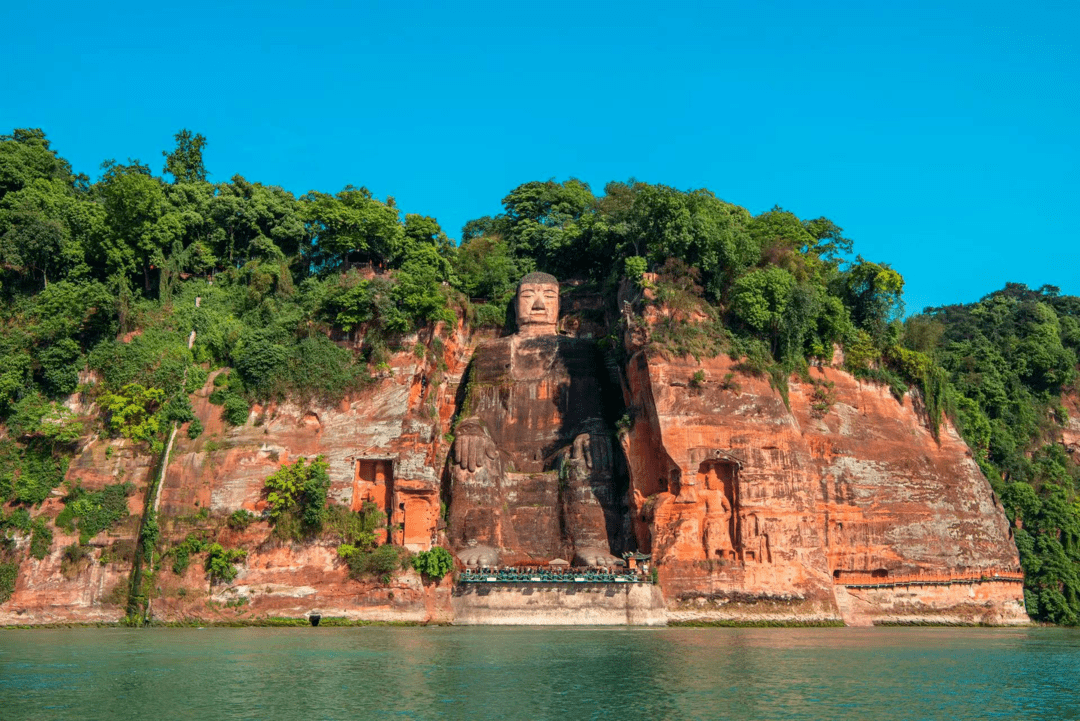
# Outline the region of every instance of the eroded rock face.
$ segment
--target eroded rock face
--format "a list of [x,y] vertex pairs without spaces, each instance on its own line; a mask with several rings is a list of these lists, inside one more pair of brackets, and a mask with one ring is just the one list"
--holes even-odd
[[358,511],[365,502],[374,502],[393,525],[405,524],[403,530],[396,530],[393,541],[415,550],[425,550],[436,542],[440,511],[440,479],[434,468],[440,466],[442,437],[452,411],[454,389],[468,357],[460,332],[451,329],[447,342],[441,344],[446,371],[432,383],[433,366],[407,351],[393,356],[390,370],[371,387],[331,407],[310,403],[302,406],[292,402],[253,408],[248,424],[229,428],[221,418],[220,408],[209,403],[213,380],[193,396],[193,406],[205,429],[195,441],[179,433],[161,490],[161,511],[168,516],[192,515],[205,507],[213,515],[225,515],[240,508],[259,513],[265,508],[264,482],[267,476],[300,457],[325,457],[331,482],[330,499]]
[[[290,544],[273,540],[264,521],[238,532],[225,525],[226,515],[242,507],[257,514],[264,508],[263,482],[284,463],[321,454],[328,460],[333,499],[354,509],[371,500],[390,515],[396,541],[418,551],[438,542],[452,547],[462,563],[539,563],[559,556],[590,565],[631,549],[653,554],[668,619],[792,620],[806,622],[1025,622],[1017,555],[1003,514],[964,443],[946,422],[935,441],[911,395],[899,402],[883,387],[861,383],[837,368],[811,368],[812,383],[790,378],[789,408],[767,380],[740,373],[726,357],[702,361],[664,358],[631,345],[618,409],[607,402],[618,393],[592,339],[555,335],[545,278],[537,278],[531,303],[516,312],[536,317],[529,332],[501,339],[470,339],[464,328],[445,329],[438,360],[398,352],[384,378],[338,406],[289,403],[253,409],[247,425],[227,428],[209,398],[212,382],[192,397],[205,432],[193,442],[179,431],[160,494],[162,536],[171,546],[193,531],[249,554],[234,582],[210,586],[199,557],[179,576],[168,559],[155,579],[153,615],[162,620],[295,616],[311,612],[354,618],[414,621],[451,620],[469,599],[451,596],[450,581],[433,586],[409,571],[388,585],[353,580],[329,543]],[[131,559],[155,459],[130,441],[94,441],[72,463],[67,478],[95,491],[108,483],[132,481],[131,519],[94,539],[89,558],[65,565],[61,550],[78,539],[59,530],[46,560],[24,558],[13,598],[0,607],[0,624],[119,620],[123,615]],[[465,609],[463,618],[529,619],[529,598],[521,599]],[[1060,439],[1069,449],[1080,448],[1080,427],[1073,421]],[[55,516],[62,507],[60,489],[33,515]],[[623,412],[622,401],[633,422],[616,440],[611,420]],[[452,450],[444,437],[456,412],[462,415]],[[585,594],[575,603],[574,618],[589,619]],[[551,601],[543,613],[558,619],[565,603]],[[608,607],[609,616],[637,618],[620,605]],[[440,519],[440,500],[450,501],[445,530]],[[1080,406],[1069,400],[1070,419],[1080,418]]]
[[[677,617],[847,619],[851,621],[934,619],[966,622],[1025,623],[1019,561],[1004,514],[962,440],[946,421],[936,442],[908,395],[901,404],[881,386],[860,383],[847,373],[831,368],[811,368],[812,383],[791,381],[788,408],[766,380],[739,373],[725,356],[698,363],[692,359],[667,360],[640,350],[628,362],[628,399],[635,421],[622,440],[629,461],[634,529],[639,547],[651,549],[665,593]],[[838,602],[836,588],[844,588],[844,598]]]
[[[128,499],[129,518],[90,540],[81,557],[73,562],[65,559],[64,548],[79,545],[79,532],[70,533],[50,525],[54,537],[48,555],[40,561],[26,554],[29,538],[19,541],[19,552],[23,557],[12,598],[0,606],[0,625],[38,624],[80,622],[114,622],[124,616],[133,555],[146,493],[153,468],[153,459],[137,445],[125,439],[111,440],[92,439],[72,461],[65,478],[66,486],[80,486],[89,491],[97,491],[110,484],[131,483],[134,491]],[[32,515],[54,518],[65,508],[62,499],[67,489],[62,485],[38,508],[31,510]]]
[[[233,583],[209,584],[201,555],[195,555],[183,575],[172,573],[173,557],[164,559],[151,591],[153,615],[157,620],[222,619],[303,615],[310,612],[368,620],[435,621],[449,620],[449,587],[423,583],[415,571],[402,572],[391,584],[351,579],[332,542],[284,543],[271,538],[268,523],[258,521],[243,533],[229,528],[225,521],[231,512],[244,508],[258,515],[265,506],[264,481],[284,463],[323,455],[328,462],[332,500],[357,510],[366,501],[374,501],[394,525],[392,542],[420,551],[438,541],[440,518],[440,480],[434,469],[441,467],[456,388],[470,353],[463,328],[445,328],[436,344],[432,329],[408,342],[408,351],[393,355],[390,370],[367,389],[336,406],[288,403],[253,410],[245,425],[231,428],[222,421],[220,407],[209,403],[212,379],[191,398],[204,432],[194,441],[179,429],[157,500],[163,547],[173,547],[191,533],[248,553]],[[130,519],[93,538],[85,558],[73,564],[65,562],[62,550],[79,539],[56,528],[51,554],[41,562],[27,557],[24,547],[14,596],[0,607],[0,624],[119,621],[124,615],[140,519],[149,501],[145,496],[158,460],[142,443],[92,440],[71,463],[67,480],[94,491],[110,483],[132,481],[136,490],[129,500]],[[56,516],[62,508],[62,487],[34,515]],[[440,354],[419,359],[411,348],[421,341]]]

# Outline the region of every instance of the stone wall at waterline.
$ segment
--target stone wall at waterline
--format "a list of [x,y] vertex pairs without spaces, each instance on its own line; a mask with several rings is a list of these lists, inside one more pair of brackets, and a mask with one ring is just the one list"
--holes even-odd
[[535,584],[461,584],[455,590],[451,601],[455,624],[466,625],[635,625],[654,626],[667,624],[667,613],[663,597],[658,587],[648,584]]

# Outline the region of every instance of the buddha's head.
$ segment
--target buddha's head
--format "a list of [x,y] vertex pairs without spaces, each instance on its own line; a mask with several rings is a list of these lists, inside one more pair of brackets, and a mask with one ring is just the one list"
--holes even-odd
[[548,273],[532,272],[523,277],[518,285],[516,306],[518,334],[531,336],[544,335],[556,334],[559,311],[559,286],[556,278]]

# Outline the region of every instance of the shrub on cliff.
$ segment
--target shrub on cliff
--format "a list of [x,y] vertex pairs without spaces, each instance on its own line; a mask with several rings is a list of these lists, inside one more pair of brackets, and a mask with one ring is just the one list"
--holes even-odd
[[55,523],[57,527],[72,531],[77,527],[80,532],[80,543],[85,544],[93,537],[129,516],[127,499],[135,490],[134,484],[128,483],[106,485],[101,491],[89,492],[77,485],[65,498],[65,508],[57,517]]
[[294,514],[298,517],[303,531],[310,534],[320,532],[328,516],[327,503],[327,494],[330,484],[326,463],[321,455],[307,465],[305,457],[299,457],[293,465],[285,464],[265,480],[264,490],[267,494],[270,517],[273,523],[279,523],[286,514]]
[[10,514],[5,515],[0,508],[0,530],[11,530],[26,533],[31,531],[33,524],[28,511],[24,508],[14,508]]
[[346,561],[349,567],[351,578],[359,578],[367,576],[376,576],[384,583],[389,583],[395,571],[402,570],[409,567],[411,555],[407,549],[390,544],[385,544],[372,551],[366,552],[355,550],[347,556]]
[[46,524],[46,518],[37,518],[32,525],[32,534],[30,548],[30,553],[32,557],[39,560],[43,560],[49,553],[53,539],[53,532]]
[[258,519],[256,515],[244,509],[238,509],[230,514],[227,519],[227,524],[230,529],[242,531],[246,529]]
[[17,563],[0,563],[0,604],[4,603],[11,598],[14,592],[19,568]]
[[232,581],[236,577],[238,570],[235,565],[246,558],[247,552],[241,549],[226,549],[217,543],[213,543],[207,548],[208,554],[204,566],[212,583]]
[[247,423],[250,411],[250,407],[247,401],[242,397],[235,395],[228,395],[224,400],[221,417],[229,424],[235,426],[241,426]]
[[449,551],[441,547],[435,547],[429,550],[417,553],[412,558],[411,562],[414,569],[436,581],[440,579],[453,569],[453,558]]
[[209,543],[205,539],[198,535],[193,533],[188,535],[185,540],[173,547],[170,552],[173,557],[173,562],[172,569],[174,574],[181,575],[186,571],[190,564],[190,556],[194,554],[204,552],[209,547]]
[[61,558],[61,572],[64,577],[70,579],[75,577],[82,570],[86,567],[92,554],[91,549],[78,543],[72,543],[62,549]]
[[136,383],[129,383],[116,392],[103,395],[101,399],[102,408],[109,414],[109,427],[113,434],[134,440],[148,442],[156,453],[162,445],[160,437],[165,420],[157,413],[166,394],[161,389],[143,386]]
[[375,547],[376,541],[376,531],[385,524],[385,515],[372,501],[365,501],[360,511],[355,513],[340,505],[332,504],[328,510],[327,520],[323,526],[328,533],[336,534],[340,538],[343,545],[363,551],[367,551]]
[[45,442],[32,442],[24,446],[6,440],[0,440],[0,496],[12,501],[28,505],[40,505],[62,481],[69,464],[69,458]]
[[203,433],[204,428],[201,422],[197,417],[190,422],[187,432],[188,439],[195,440]]

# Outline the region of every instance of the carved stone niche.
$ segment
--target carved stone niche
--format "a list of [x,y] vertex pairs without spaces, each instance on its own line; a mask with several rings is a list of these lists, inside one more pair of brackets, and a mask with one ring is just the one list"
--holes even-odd
[[748,563],[771,563],[772,561],[768,527],[766,522],[758,513],[752,513],[747,515],[739,522],[741,539],[740,543],[744,561]]
[[743,560],[742,535],[740,525],[738,479],[741,462],[727,452],[716,449],[694,448],[690,452],[692,466],[696,468],[693,485],[697,503],[704,506],[701,541],[708,559],[736,562]]
[[351,510],[359,512],[364,502],[374,502],[384,513],[390,510],[393,496],[394,484],[394,458],[389,456],[356,457]]
[[[375,504],[390,520],[393,516],[395,483],[394,474],[395,458],[391,456],[371,456],[354,458],[355,468],[350,509],[355,512],[360,511],[365,503],[370,502]],[[379,543],[388,540],[385,528],[377,532]]]

